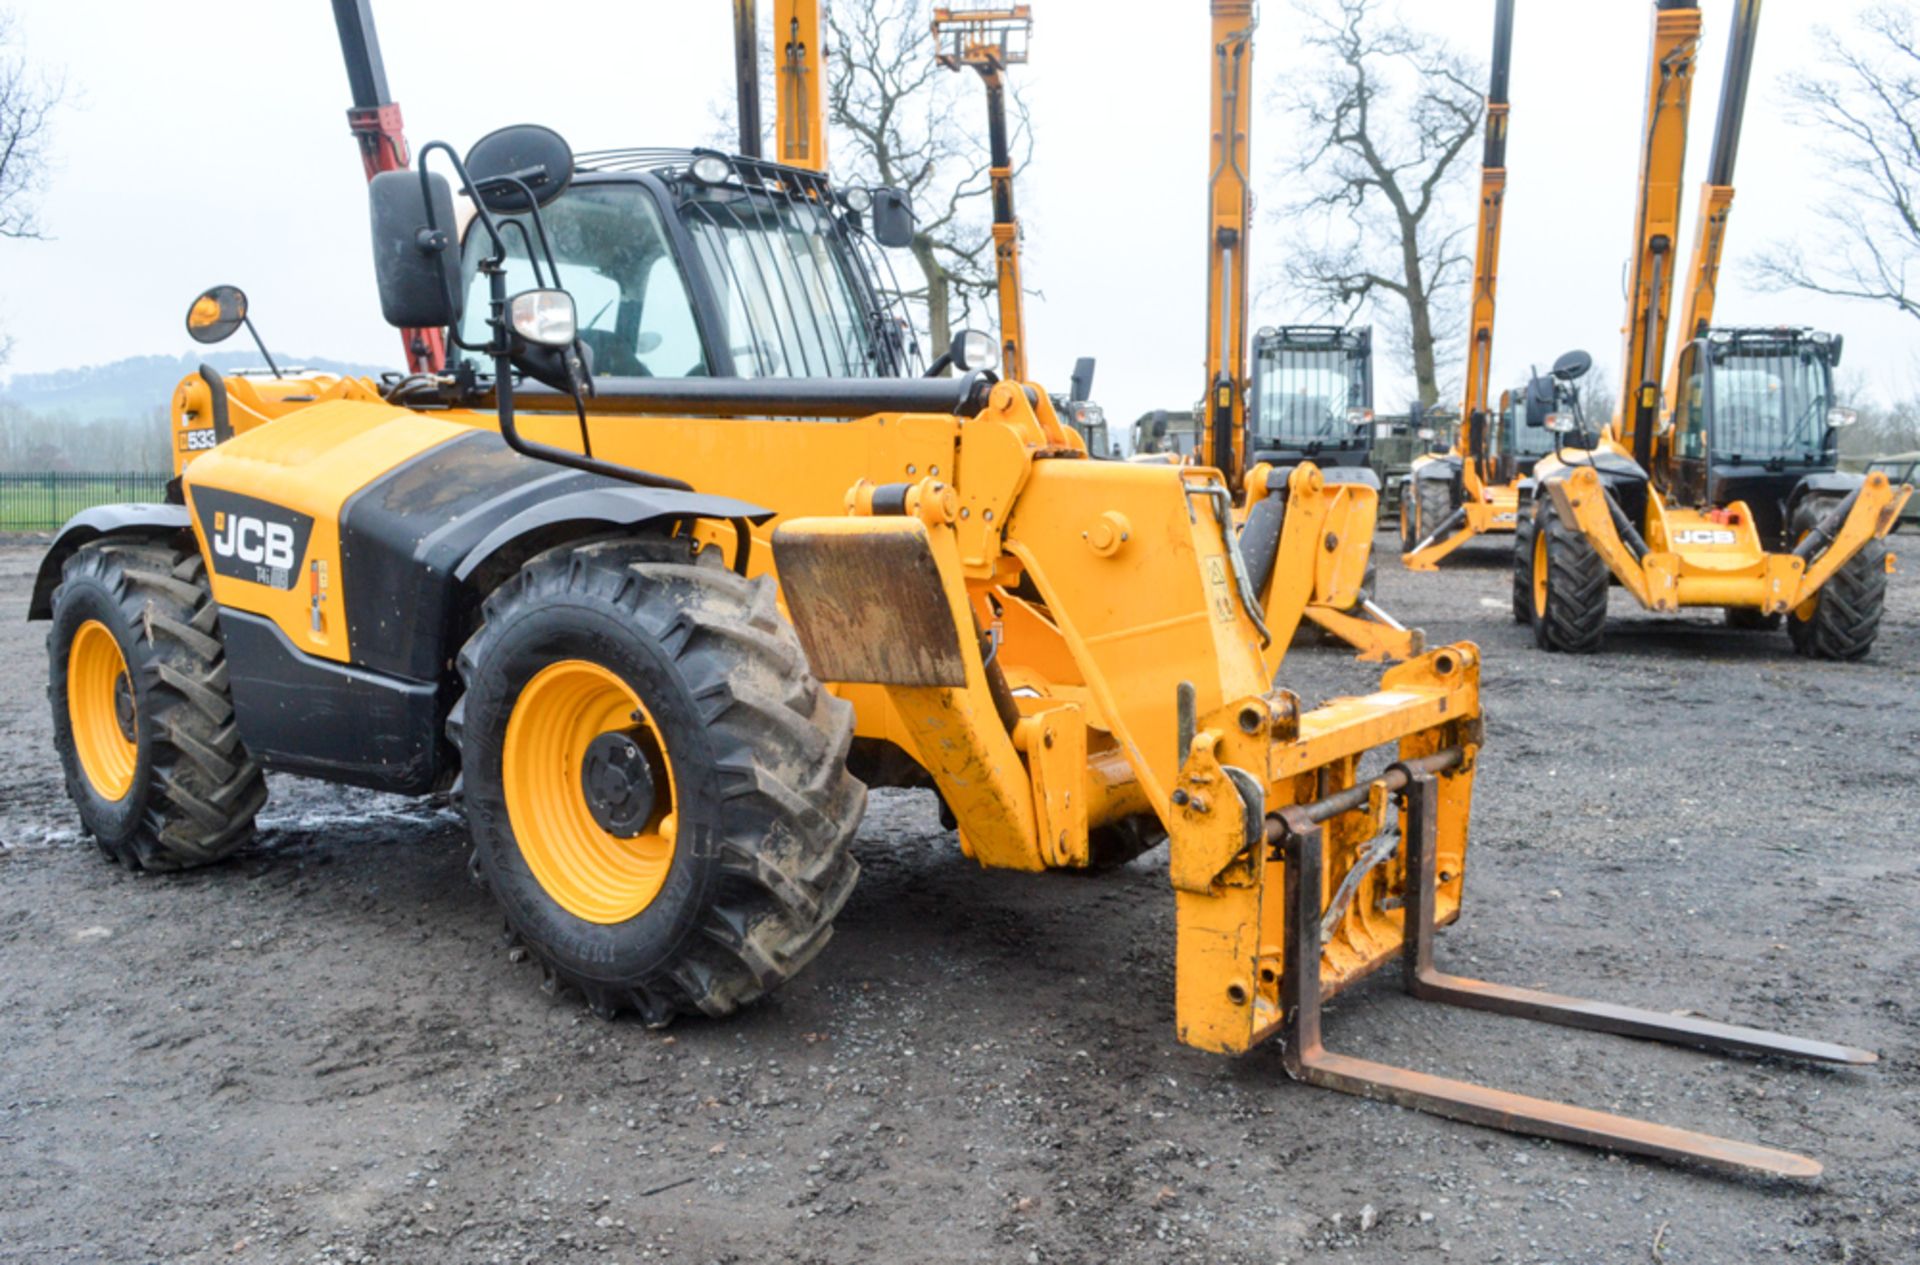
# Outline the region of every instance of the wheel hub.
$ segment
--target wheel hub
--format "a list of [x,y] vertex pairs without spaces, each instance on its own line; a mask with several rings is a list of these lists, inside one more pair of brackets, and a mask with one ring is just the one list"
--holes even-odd
[[137,714],[134,695],[129,675],[122,671],[115,680],[113,692],[114,715],[122,736],[129,742],[137,742]]
[[652,816],[655,802],[655,782],[644,751],[628,732],[613,731],[600,734],[589,744],[581,769],[582,786],[589,811],[600,828],[617,838],[632,838],[640,834]]

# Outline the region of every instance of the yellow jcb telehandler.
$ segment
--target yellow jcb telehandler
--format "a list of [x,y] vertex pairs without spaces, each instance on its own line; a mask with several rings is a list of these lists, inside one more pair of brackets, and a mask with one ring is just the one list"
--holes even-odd
[[1834,406],[1833,373],[1843,349],[1840,336],[1797,327],[1725,328],[1711,326],[1720,265],[1734,195],[1733,173],[1761,7],[1758,0],[1736,3],[1714,148],[1701,206],[1674,367],[1663,377],[1691,93],[1702,28],[1697,0],[1656,0],[1624,359],[1623,396],[1611,425],[1593,442],[1569,384],[1591,361],[1574,352],[1530,389],[1526,420],[1563,440],[1524,483],[1514,558],[1516,610],[1530,621],[1542,649],[1586,654],[1601,647],[1612,582],[1655,613],[1717,606],[1736,630],[1787,626],[1794,648],[1810,657],[1854,661],[1867,655],[1877,634],[1893,559],[1883,543],[1913,490],[1876,471],[1862,475],[1838,471],[1838,429],[1854,420],[1851,411]]
[[[1372,550],[1379,505],[1380,482],[1368,465],[1308,460],[1302,444],[1284,439],[1286,409],[1269,408],[1263,419],[1249,408],[1262,394],[1248,368],[1248,260],[1254,39],[1257,21],[1252,0],[1210,0],[1212,46],[1207,239],[1206,387],[1197,436],[1197,464],[1221,470],[1236,495],[1237,515],[1256,563],[1255,592],[1272,607],[1270,623],[1276,645],[1284,650],[1303,618],[1357,648],[1363,661],[1401,660],[1419,654],[1425,644],[1421,630],[1406,628],[1372,601]],[[1350,405],[1352,380],[1344,345],[1335,349],[1341,386],[1314,425],[1354,431],[1371,426],[1370,408]],[[1295,391],[1323,375],[1296,373],[1276,343],[1255,345],[1269,354],[1267,403],[1276,406],[1283,391]],[[1269,570],[1258,561],[1276,550],[1300,567]]]
[[[473,844],[472,869],[538,963],[602,1014],[725,1016],[783,982],[819,953],[858,875],[849,847],[870,784],[934,789],[977,863],[1016,870],[1086,869],[1125,855],[1144,827],[1166,831],[1176,912],[1174,1027],[1185,1043],[1230,1054],[1275,1037],[1297,1078],[1489,1126],[1738,1170],[1811,1177],[1814,1160],[1328,1053],[1320,1042],[1321,1001],[1376,969],[1398,966],[1417,997],[1714,1050],[1866,1064],[1866,1051],[1461,979],[1433,967],[1434,929],[1460,915],[1480,718],[1477,651],[1450,645],[1388,670],[1377,693],[1310,708],[1271,681],[1260,607],[1220,471],[1091,461],[1036,386],[972,370],[957,378],[900,377],[903,329],[871,259],[906,229],[885,199],[859,215],[819,172],[709,151],[621,150],[579,157],[551,130],[523,125],[487,135],[462,158],[442,142],[370,182],[373,254],[383,316],[398,328],[444,330],[445,369],[382,378],[199,376],[177,399],[177,478],[166,504],[88,509],[61,530],[37,574],[29,615],[49,621],[50,702],[60,756],[81,821],[110,857],[156,871],[215,862],[248,839],[272,769],[411,795],[456,788]],[[210,343],[240,328],[245,297],[223,287],[190,308],[189,332]]]
[[1514,463],[1501,451],[1499,417],[1488,407],[1497,294],[1499,256],[1507,183],[1506,151],[1510,117],[1509,85],[1514,11],[1514,0],[1496,0],[1494,41],[1489,88],[1485,105],[1485,127],[1473,291],[1462,420],[1449,451],[1417,455],[1400,493],[1400,522],[1403,566],[1420,571],[1436,571],[1441,560],[1478,535],[1513,532],[1519,503]]

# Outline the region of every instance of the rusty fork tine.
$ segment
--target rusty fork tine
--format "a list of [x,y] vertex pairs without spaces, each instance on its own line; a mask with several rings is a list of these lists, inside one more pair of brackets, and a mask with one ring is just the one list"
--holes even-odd
[[1407,787],[1407,890],[1405,898],[1406,990],[1417,998],[1577,1028],[1675,1044],[1715,1052],[1770,1056],[1858,1066],[1877,1063],[1877,1053],[1836,1044],[1712,1021],[1487,982],[1440,971],[1432,963],[1437,862],[1432,778],[1414,777]]
[[[1819,1162],[1787,1152],[1527,1096],[1329,1052],[1321,1040],[1320,930],[1323,827],[1310,824],[1285,834],[1284,898],[1285,912],[1281,1008],[1285,1066],[1291,1076],[1308,1083],[1481,1126],[1669,1160],[1684,1160],[1736,1172],[1805,1179],[1821,1174]],[[1417,850],[1412,836],[1425,835],[1424,869],[1413,873],[1409,888],[1408,958],[1411,965],[1421,938],[1430,960],[1432,853],[1431,778],[1421,774],[1408,786],[1410,819],[1409,850]],[[1415,914],[1423,915],[1428,935],[1422,938],[1414,928]],[[1413,907],[1414,894],[1424,888],[1424,908]]]

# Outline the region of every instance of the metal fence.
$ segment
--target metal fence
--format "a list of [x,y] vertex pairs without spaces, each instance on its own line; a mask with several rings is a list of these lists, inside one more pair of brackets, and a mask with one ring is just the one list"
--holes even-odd
[[131,502],[157,502],[164,499],[167,474],[46,472],[42,473],[0,473],[0,532],[54,531],[75,513],[95,505]]

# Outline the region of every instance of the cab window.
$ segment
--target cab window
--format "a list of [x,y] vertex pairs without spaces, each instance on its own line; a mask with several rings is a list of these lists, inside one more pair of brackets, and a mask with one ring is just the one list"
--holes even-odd
[[[541,211],[561,284],[574,297],[581,338],[592,353],[594,373],[604,375],[676,378],[708,375],[709,368],[686,285],[653,198],[639,185],[575,186]],[[490,286],[476,268],[490,244],[477,223],[469,228],[462,257],[468,292],[461,332],[467,342],[486,341]],[[528,256],[534,230],[526,217],[507,216],[497,218],[507,249],[508,294],[536,286]]]

